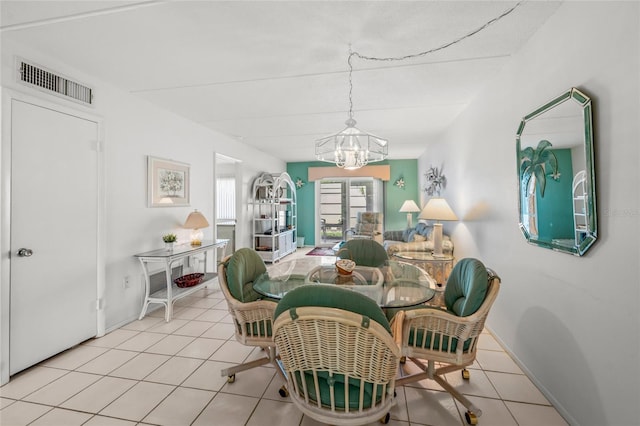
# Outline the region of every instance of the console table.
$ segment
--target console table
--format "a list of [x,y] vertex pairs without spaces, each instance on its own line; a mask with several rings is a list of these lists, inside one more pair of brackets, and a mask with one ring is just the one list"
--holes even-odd
[[[224,249],[229,241],[225,239],[219,239],[215,241],[203,241],[200,246],[193,246],[188,243],[174,246],[172,249],[160,249],[134,255],[140,262],[143,270],[145,281],[145,296],[142,309],[139,318],[142,319],[146,314],[149,304],[154,303],[164,304],[165,308],[165,321],[170,321],[173,314],[173,303],[177,300],[191,294],[210,283],[213,279],[217,277],[217,273],[211,273],[207,272],[207,256],[206,252],[216,250],[220,248]],[[197,256],[202,254],[204,258],[203,279],[199,284],[189,287],[182,288],[173,283],[172,276],[173,263]],[[160,264],[164,266],[166,279],[166,288],[150,294],[151,286],[149,264]],[[217,258],[216,253],[213,253],[213,260]]]

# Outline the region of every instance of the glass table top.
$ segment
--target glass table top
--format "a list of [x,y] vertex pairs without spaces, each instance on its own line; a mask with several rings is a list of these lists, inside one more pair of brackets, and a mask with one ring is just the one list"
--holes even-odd
[[415,306],[431,300],[436,292],[436,281],[422,269],[408,263],[390,260],[376,268],[357,266],[351,275],[340,275],[335,268],[335,258],[316,256],[308,257],[284,261],[269,267],[268,271],[257,278],[253,285],[255,291],[265,296],[276,299],[280,299],[289,291],[296,287],[304,285],[339,285],[350,290],[364,294],[374,300],[383,308]]

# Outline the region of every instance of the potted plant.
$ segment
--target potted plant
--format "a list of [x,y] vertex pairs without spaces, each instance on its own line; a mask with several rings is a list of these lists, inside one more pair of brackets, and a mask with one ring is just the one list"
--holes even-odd
[[162,238],[165,244],[165,248],[169,250],[171,250],[172,249],[174,244],[177,240],[177,236],[173,233],[169,233],[162,236]]

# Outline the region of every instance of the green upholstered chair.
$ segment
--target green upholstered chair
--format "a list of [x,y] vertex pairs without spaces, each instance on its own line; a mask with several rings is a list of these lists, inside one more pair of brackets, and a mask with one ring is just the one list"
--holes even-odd
[[238,249],[233,255],[225,257],[218,267],[218,282],[227,302],[229,312],[232,317],[237,341],[243,345],[260,347],[265,350],[266,356],[256,360],[221,370],[221,376],[228,376],[228,383],[234,383],[236,373],[269,363],[276,365],[275,347],[272,335],[273,316],[277,303],[271,300],[260,300],[260,295],[253,290],[252,283],[260,274],[266,271],[265,263],[254,250],[247,248]]
[[395,395],[395,380],[399,364],[400,352],[390,332],[390,326],[383,312],[373,300],[364,295],[331,285],[318,284],[298,287],[286,294],[278,304],[275,314],[274,339],[287,379],[287,387],[293,403],[306,415],[320,422],[336,425],[364,424],[380,419],[385,423],[389,421],[389,411],[394,403]]
[[384,222],[384,217],[383,213],[373,212],[358,212],[356,216],[356,222],[355,226],[346,232],[346,240],[355,239],[371,239],[383,244]]
[[[426,308],[398,312],[394,317],[392,323],[395,338],[401,348],[402,356],[408,358],[423,371],[397,379],[397,385],[428,379],[433,379],[467,408],[465,416],[469,424],[476,424],[481,411],[446,381],[442,376],[453,371],[461,370],[464,379],[469,379],[469,373],[466,367],[474,362],[476,357],[477,343],[490,309],[497,296],[500,285],[500,279],[494,272],[487,268],[477,259],[466,258],[459,261],[454,267],[448,279],[444,296],[444,302],[446,309]],[[436,370],[434,362],[439,362],[440,366]],[[427,360],[426,366],[421,360]]]
[[377,267],[385,263],[389,258],[387,253],[383,246],[374,240],[366,239],[347,240],[345,243],[335,255],[342,258],[348,258],[354,261],[358,265],[362,266]]

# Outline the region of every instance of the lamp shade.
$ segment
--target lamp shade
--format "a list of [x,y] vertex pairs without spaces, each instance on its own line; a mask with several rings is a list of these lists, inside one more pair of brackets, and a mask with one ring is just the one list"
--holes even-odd
[[189,214],[184,224],[184,228],[191,229],[198,229],[205,228],[209,226],[209,224],[207,220],[201,212],[195,210]]
[[424,219],[440,221],[453,221],[458,220],[458,218],[444,198],[435,197],[431,198],[422,210],[419,216],[419,219]]
[[413,200],[406,200],[401,207],[399,211],[400,212],[408,212],[406,213],[418,212],[421,210]]

